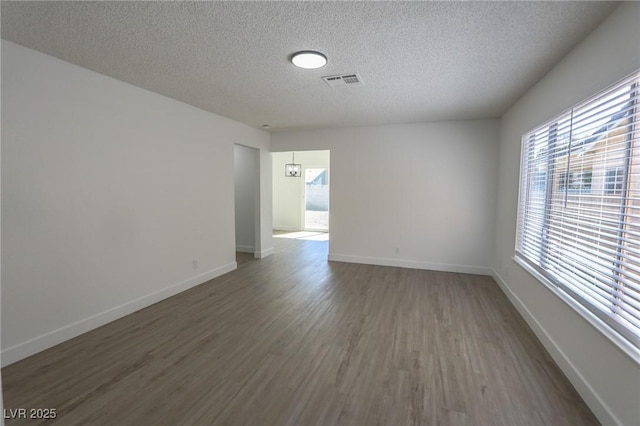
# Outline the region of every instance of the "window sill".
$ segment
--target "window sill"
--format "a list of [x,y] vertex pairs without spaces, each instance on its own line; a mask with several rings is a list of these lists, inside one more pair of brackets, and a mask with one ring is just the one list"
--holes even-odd
[[625,354],[633,360],[638,365],[640,365],[640,350],[625,338],[619,334],[587,309],[574,300],[524,261],[516,254],[513,258],[514,261],[551,291],[579,314],[606,337]]

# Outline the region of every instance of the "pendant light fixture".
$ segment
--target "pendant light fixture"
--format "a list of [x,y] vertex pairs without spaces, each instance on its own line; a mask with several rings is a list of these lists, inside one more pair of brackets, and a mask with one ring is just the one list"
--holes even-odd
[[301,175],[301,164],[295,164],[295,154],[296,153],[292,152],[292,163],[288,164],[285,164],[285,176],[288,177],[300,177]]

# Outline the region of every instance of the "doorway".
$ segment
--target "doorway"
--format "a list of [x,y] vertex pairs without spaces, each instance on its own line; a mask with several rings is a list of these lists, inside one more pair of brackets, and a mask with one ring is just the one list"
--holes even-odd
[[308,231],[319,231],[328,232],[329,228],[329,171],[328,167],[305,167],[303,175],[304,179],[303,199],[304,204],[303,209],[303,230]]
[[[304,233],[317,232],[326,233],[330,232],[329,214],[330,206],[330,150],[314,150],[310,151],[296,151],[272,152],[273,214],[273,231],[282,231],[296,233],[300,232]],[[296,164],[300,169],[300,173],[294,176],[287,172],[288,164]]]
[[250,147],[234,144],[234,171],[235,193],[235,229],[236,255],[237,261],[253,258],[257,254],[259,237],[259,218],[260,210],[259,191],[260,177],[259,150]]

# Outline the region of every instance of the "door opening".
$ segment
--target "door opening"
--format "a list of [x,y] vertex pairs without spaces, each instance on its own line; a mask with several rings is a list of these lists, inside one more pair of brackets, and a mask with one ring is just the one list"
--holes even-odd
[[304,209],[303,227],[305,231],[322,231],[327,232],[329,229],[329,169],[325,167],[304,168],[304,199]]
[[259,192],[260,178],[259,150],[250,147],[234,144],[234,171],[235,193],[235,228],[236,254],[237,261],[241,259],[237,253],[247,253],[241,258],[253,258],[258,254],[260,233],[260,224],[259,220],[260,208]]

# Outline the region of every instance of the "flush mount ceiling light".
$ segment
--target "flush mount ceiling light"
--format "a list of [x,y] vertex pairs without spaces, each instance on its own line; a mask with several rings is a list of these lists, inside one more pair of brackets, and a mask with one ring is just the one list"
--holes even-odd
[[325,55],[319,52],[313,51],[301,51],[294,53],[291,57],[291,62],[298,67],[306,69],[314,69],[323,67],[327,63],[327,59]]

